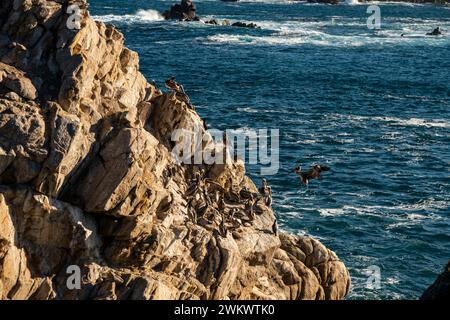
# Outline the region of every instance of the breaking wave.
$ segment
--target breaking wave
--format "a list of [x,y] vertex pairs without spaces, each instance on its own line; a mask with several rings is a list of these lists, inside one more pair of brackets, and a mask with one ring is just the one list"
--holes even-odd
[[92,18],[97,21],[105,22],[106,23],[115,22],[131,24],[136,23],[143,23],[155,21],[159,21],[164,20],[163,16],[156,10],[149,10],[139,9],[135,14],[129,15],[131,14],[119,15],[110,14],[106,15],[94,16]]
[[334,16],[326,20],[318,21],[299,20],[279,21],[243,21],[247,22],[255,22],[262,30],[239,30],[238,34],[234,28],[229,32],[209,35],[196,39],[206,44],[218,44],[223,43],[237,45],[246,45],[293,46],[307,44],[322,46],[351,47],[358,47],[368,45],[400,45],[413,46],[417,45],[446,46],[450,44],[450,37],[446,36],[430,38],[425,34],[439,25],[445,29],[450,29],[450,20],[405,19],[400,21],[385,19],[380,30],[368,30],[365,19]]

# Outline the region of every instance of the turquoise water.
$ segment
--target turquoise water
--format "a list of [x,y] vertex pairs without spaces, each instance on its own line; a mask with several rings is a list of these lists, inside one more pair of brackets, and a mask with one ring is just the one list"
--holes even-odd
[[[115,24],[126,36],[126,44],[140,54],[141,68],[148,79],[154,79],[162,87],[163,81],[173,75],[183,84],[200,114],[211,128],[225,129],[248,128],[280,128],[280,169],[277,175],[267,177],[275,192],[274,206],[283,229],[299,234],[309,234],[319,239],[335,251],[349,268],[353,282],[350,299],[416,299],[435,278],[450,258],[450,7],[429,5],[393,4],[380,5],[382,22],[380,30],[369,30],[366,25],[367,5],[314,5],[280,0],[227,3],[216,0],[197,0],[198,13],[201,17],[255,22],[262,27],[256,30],[169,21],[161,21],[160,14],[176,1],[144,0],[127,1],[111,0],[91,0],[90,5],[91,13],[96,19]],[[298,160],[305,167],[318,161],[333,168],[321,182],[314,181],[308,188],[302,187],[292,170]],[[381,289],[367,288],[365,270],[373,264],[381,269]],[[440,25],[449,35],[435,38],[423,35]],[[248,166],[249,174],[259,182],[259,166]]]

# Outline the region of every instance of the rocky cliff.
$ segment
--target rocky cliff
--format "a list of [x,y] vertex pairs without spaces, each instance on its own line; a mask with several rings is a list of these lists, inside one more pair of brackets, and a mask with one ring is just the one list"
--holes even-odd
[[[174,92],[164,93],[147,82],[139,70],[138,55],[125,47],[123,35],[111,26],[90,19],[85,0],[1,0],[0,8],[0,299],[342,299],[348,294],[350,283],[348,271],[335,254],[315,239],[279,233],[273,229],[275,218],[270,206],[261,201],[249,212],[248,200],[259,195],[253,182],[246,177],[243,162],[236,161],[223,165],[180,165],[171,154],[171,132],[177,128],[190,129],[198,126],[206,134],[203,122],[189,104]],[[81,287],[68,286],[68,278],[81,270]],[[80,7],[79,29],[67,27],[79,24],[72,14],[79,12],[69,5]],[[220,150],[221,146],[206,138],[203,146]]]

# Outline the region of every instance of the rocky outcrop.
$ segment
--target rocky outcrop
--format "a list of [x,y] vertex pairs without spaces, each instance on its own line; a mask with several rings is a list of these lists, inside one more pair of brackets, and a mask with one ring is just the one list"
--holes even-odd
[[230,25],[236,27],[253,28],[259,28],[256,24],[252,23],[238,22],[234,22],[236,23],[234,23]]
[[426,33],[426,35],[437,36],[441,35],[443,34],[440,28],[441,27],[436,27],[432,32]]
[[211,19],[211,20],[202,21],[206,24],[215,25],[229,26],[245,28],[260,28],[259,26],[253,23],[238,22],[230,23],[230,21],[226,19],[221,22],[215,19]]
[[[180,4],[175,4],[168,10],[163,13],[163,17],[167,20],[171,20],[172,19],[182,21],[201,21],[200,17],[196,15],[196,8],[192,0],[182,0]],[[217,19],[204,20],[203,23],[213,25],[218,25],[239,27],[252,28],[258,28],[257,24],[251,23],[239,22],[231,23],[227,20],[224,20],[220,23]]]
[[168,20],[173,19],[181,21],[199,21],[199,17],[197,17],[196,12],[196,8],[192,0],[181,0],[181,2],[182,3],[173,5],[171,8],[163,13],[163,17]]
[[443,300],[450,301],[450,262],[449,262],[441,275],[439,275],[435,282],[425,291],[421,297],[421,300]]
[[[125,47],[123,36],[113,26],[91,20],[84,0],[2,0],[0,7],[0,299],[343,299],[349,291],[350,281],[348,271],[335,254],[314,238],[277,233],[274,212],[262,201],[254,183],[246,176],[243,162],[231,161],[221,165],[190,165],[178,163],[172,155],[171,135],[174,130],[199,128],[205,136],[201,150],[223,152],[225,146],[213,142],[196,112],[177,92],[164,93],[148,83],[140,72],[138,55]],[[72,5],[80,9],[79,29],[69,28],[76,19]]]

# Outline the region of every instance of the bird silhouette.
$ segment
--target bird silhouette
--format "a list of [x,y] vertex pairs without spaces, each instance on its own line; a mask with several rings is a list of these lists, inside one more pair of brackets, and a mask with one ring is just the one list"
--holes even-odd
[[330,169],[329,167],[320,165],[321,164],[317,164],[313,166],[307,171],[306,172],[302,171],[300,166],[296,167],[293,171],[299,176],[303,184],[308,185],[310,180],[315,179],[322,179],[321,173],[327,171],[331,170]]

